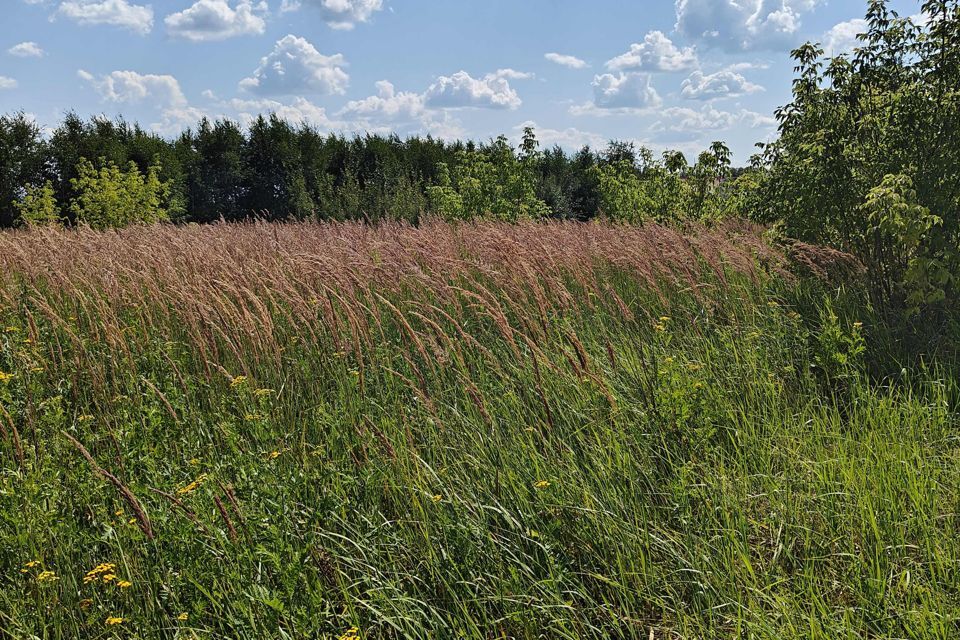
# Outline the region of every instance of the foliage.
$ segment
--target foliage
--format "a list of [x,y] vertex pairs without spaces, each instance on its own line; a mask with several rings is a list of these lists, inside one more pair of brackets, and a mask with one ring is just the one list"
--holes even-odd
[[[164,207],[172,221],[189,222],[237,221],[246,219],[393,220],[419,221],[426,215],[463,220],[485,217],[508,221],[549,218],[589,220],[603,213],[617,220],[654,220],[673,223],[726,218],[739,213],[742,192],[730,193],[726,187],[732,172],[720,179],[715,168],[698,165],[689,168],[682,153],[668,151],[656,162],[650,150],[615,141],[600,153],[585,147],[570,155],[560,147],[541,149],[533,128],[526,127],[516,148],[503,135],[484,144],[441,141],[429,138],[370,135],[348,138],[289,123],[274,114],[255,118],[246,129],[228,120],[204,120],[170,141],[128,122],[97,117],[87,121],[70,112],[46,139],[35,123],[22,114],[0,117],[0,227],[13,226],[20,215],[14,203],[19,202],[27,185],[51,184],[69,225],[75,221],[68,205],[79,197],[76,187],[82,159],[100,158],[125,170],[132,161],[145,176],[155,165],[158,179],[169,189]],[[702,158],[713,162],[713,150]]]
[[820,47],[810,43],[793,52],[797,63],[792,102],[777,112],[781,135],[763,153],[771,171],[763,183],[758,217],[767,221],[784,220],[786,233],[808,241],[826,243],[857,254],[869,266],[875,302],[889,307],[928,308],[932,305],[946,308],[957,299],[960,270],[960,90],[960,7],[956,0],[929,0],[923,3],[923,26],[895,14],[884,0],[871,0],[866,17],[867,26],[854,53],[825,59]]
[[501,136],[485,149],[463,149],[458,152],[452,176],[447,163],[440,163],[437,168],[438,184],[427,188],[429,200],[434,210],[447,220],[462,220],[489,217],[497,220],[513,222],[547,217],[551,213],[549,207],[537,197],[535,190],[535,166],[539,159],[538,145],[532,129],[528,127],[524,132],[524,140],[516,156],[505,137]]
[[77,195],[70,203],[69,209],[76,222],[88,225],[95,229],[117,228],[135,224],[150,224],[168,219],[169,184],[159,181],[160,166],[151,164],[145,175],[141,174],[136,164],[131,161],[125,171],[102,157],[99,162],[100,168],[96,168],[92,162],[82,158],[77,166],[78,177],[72,179],[72,186]]
[[61,221],[61,213],[54,194],[53,185],[49,180],[40,186],[26,185],[21,199],[13,205],[18,213],[19,222],[24,225],[40,225],[55,224]]

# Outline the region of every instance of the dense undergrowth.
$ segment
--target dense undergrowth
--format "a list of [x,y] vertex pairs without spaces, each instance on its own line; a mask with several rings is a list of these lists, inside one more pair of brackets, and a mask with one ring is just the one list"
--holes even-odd
[[[668,228],[475,223],[456,226],[265,225],[134,228],[116,232],[30,230],[0,235],[0,637],[279,638],[951,638],[960,625],[960,445],[957,434],[957,379],[935,362],[918,360],[892,378],[865,374],[886,334],[853,286],[791,275],[788,257],[766,245],[758,228],[734,224],[679,233]],[[815,266],[838,256],[807,247],[802,262]]]

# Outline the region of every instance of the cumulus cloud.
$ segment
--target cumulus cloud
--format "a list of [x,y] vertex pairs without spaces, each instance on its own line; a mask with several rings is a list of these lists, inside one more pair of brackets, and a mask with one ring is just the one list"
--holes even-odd
[[634,113],[659,106],[661,102],[661,98],[653,86],[649,74],[631,73],[620,73],[616,75],[604,74],[595,76],[592,85],[594,93],[594,101],[572,107],[570,112],[575,115],[608,115],[612,113]]
[[68,0],[61,3],[54,16],[61,16],[74,21],[81,25],[110,25],[129,29],[144,36],[152,30],[154,18],[153,9],[149,6],[132,4],[127,0]]
[[116,71],[98,78],[87,71],[79,70],[78,76],[90,84],[104,100],[119,103],[142,103],[149,100],[152,104],[168,107],[187,107],[187,101],[176,78],[170,75],[141,74],[133,71]]
[[424,96],[426,105],[430,107],[447,108],[465,108],[516,109],[522,104],[519,94],[509,85],[509,80],[529,79],[533,75],[509,69],[501,69],[494,73],[488,74],[480,78],[474,78],[464,71],[460,71],[450,76],[441,76],[428,88]]
[[858,46],[858,42],[857,35],[866,32],[868,27],[866,20],[862,19],[854,19],[848,21],[839,23],[830,29],[823,37],[824,49],[827,55],[834,56],[844,53],[852,52],[854,48]]
[[322,19],[332,28],[346,30],[353,29],[357,23],[367,22],[373,14],[382,9],[383,5],[383,0],[283,0],[280,11],[293,11],[305,6],[319,10]]
[[776,119],[761,114],[743,109],[733,112],[719,110],[711,105],[705,105],[700,109],[693,109],[682,107],[673,107],[661,110],[659,119],[651,125],[650,131],[659,135],[660,139],[669,139],[671,134],[696,134],[729,129],[735,126],[745,126],[751,128],[775,127]]
[[421,118],[425,113],[425,99],[423,95],[410,92],[397,92],[393,84],[385,80],[376,83],[378,94],[361,100],[349,101],[337,115],[358,118],[374,118],[393,121],[407,121]]
[[46,53],[36,42],[28,41],[17,44],[7,50],[10,55],[20,57],[42,57]]
[[583,69],[588,67],[589,65],[583,60],[574,56],[556,53],[547,53],[544,57],[550,62],[573,69]]
[[514,127],[514,138],[519,139],[525,127],[532,127],[537,137],[543,147],[550,147],[557,145],[566,149],[577,149],[587,145],[596,148],[602,147],[609,141],[607,137],[600,134],[585,131],[572,127],[560,130],[551,128],[539,127],[535,121],[529,120]]
[[150,128],[161,135],[176,136],[188,128],[194,127],[202,118],[210,116],[205,111],[199,108],[190,106],[175,106],[162,109],[160,116],[160,121],[151,124]]
[[168,15],[164,20],[168,32],[173,36],[193,41],[215,41],[243,35],[255,35],[264,33],[266,24],[262,14],[268,10],[267,3],[262,1],[255,4],[250,0],[242,0],[236,3],[235,9],[227,0],[199,0],[185,10]]
[[696,100],[710,100],[723,98],[736,97],[765,90],[761,86],[750,82],[743,76],[730,70],[723,70],[707,75],[698,70],[692,73],[682,84],[681,94],[684,98]]
[[276,43],[272,52],[263,58],[252,76],[244,79],[240,83],[240,87],[256,94],[265,96],[278,95],[289,95],[305,92],[324,94],[344,94],[349,83],[349,76],[343,69],[347,62],[341,54],[327,56],[320,54],[314,46],[305,39],[291,35],[287,35]]
[[4,76],[0,76],[0,90],[17,88],[18,84],[15,79]]
[[247,125],[259,115],[272,113],[283,119],[296,124],[307,124],[325,130],[331,130],[341,128],[343,124],[328,117],[325,108],[321,107],[302,97],[297,97],[291,102],[283,102],[267,99],[253,100],[233,99],[225,105],[235,111],[240,122]]
[[697,56],[694,47],[678,48],[662,31],[652,31],[645,36],[643,43],[632,44],[629,51],[608,61],[606,65],[608,69],[623,71],[651,71],[674,72],[683,71],[695,68],[698,64]]
[[676,0],[676,32],[689,39],[730,51],[787,47],[796,40],[803,16],[819,4],[823,0]]

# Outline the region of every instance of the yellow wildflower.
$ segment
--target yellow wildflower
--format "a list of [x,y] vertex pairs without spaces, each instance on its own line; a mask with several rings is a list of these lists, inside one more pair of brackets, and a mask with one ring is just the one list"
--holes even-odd
[[854,326],[855,329],[859,329],[863,327],[863,323],[861,322],[854,322],[853,326]]
[[551,486],[550,482],[546,480],[540,480],[534,484],[535,489],[541,489],[539,490],[545,489]]
[[105,624],[108,626],[112,626],[121,624],[124,622],[124,618],[111,616],[106,619]]
[[87,414],[83,414],[83,415],[78,416],[77,421],[82,423],[87,422],[93,421],[94,420],[94,416]]
[[281,451],[273,451],[267,454],[266,453],[266,458],[270,460],[273,460],[277,458],[281,455]]
[[230,386],[234,388],[244,384],[248,378],[245,376],[241,375],[232,378]]
[[106,579],[106,575],[109,575],[111,580],[114,576],[111,572],[115,570],[116,565],[112,563],[101,563],[86,573],[83,579],[84,584],[88,584],[97,581],[102,574]]
[[207,478],[207,474],[201,474],[198,478],[187,485],[177,490],[177,495],[185,495],[190,493],[194,491],[198,488],[205,482]]
[[86,610],[87,609],[92,605],[93,601],[89,598],[85,598],[85,599],[80,600],[79,605],[82,610]]
[[42,563],[38,560],[34,560],[29,562],[24,565],[25,568],[33,568],[38,566]]
[[52,571],[47,570],[42,572],[38,575],[36,579],[38,583],[43,583],[59,581],[59,577]]
[[45,371],[46,370],[42,367],[35,367],[31,368],[31,373],[41,373]]
[[177,620],[182,621],[187,621],[189,616],[188,617],[188,613],[184,612],[177,616]]
[[104,583],[108,583],[115,580],[117,575],[110,573],[102,575],[102,580]]
[[671,317],[667,316],[661,316],[659,319],[660,323],[664,323],[665,324],[671,321]]
[[666,328],[665,324],[661,323],[656,323],[652,326],[656,332],[665,332]]
[[7,383],[15,377],[15,374],[7,373],[0,371],[0,383]]
[[441,495],[437,494],[432,497],[432,501],[435,503],[437,503],[441,502],[443,498],[442,497]]
[[116,583],[116,586],[122,589],[124,589],[128,588],[132,586],[132,582],[125,580],[121,580]]
[[359,640],[359,629],[356,627],[351,627],[339,636],[338,640]]

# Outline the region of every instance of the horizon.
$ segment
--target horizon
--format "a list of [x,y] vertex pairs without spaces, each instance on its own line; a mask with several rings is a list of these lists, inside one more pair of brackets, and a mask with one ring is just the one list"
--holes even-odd
[[[752,1],[748,6],[727,0],[665,0],[648,6],[611,0],[588,4],[564,0],[533,0],[520,6],[502,0],[472,5],[453,3],[414,6],[391,0],[181,0],[153,5],[137,0],[14,0],[8,8],[0,52],[0,113],[24,111],[46,130],[57,125],[66,113],[124,119],[170,139],[205,118],[233,120],[246,127],[257,114],[273,113],[296,124],[304,122],[323,132],[348,136],[372,133],[484,142],[502,134],[517,142],[525,126],[533,126],[544,147],[558,145],[569,151],[588,145],[597,150],[611,140],[629,140],[657,151],[673,148],[691,156],[718,139],[728,143],[739,166],[746,163],[756,144],[775,138],[774,110],[789,101],[793,63],[788,53],[804,41],[819,41],[830,54],[852,50],[867,3],[814,0]],[[919,12],[919,2],[893,2],[903,16]],[[465,37],[458,25],[469,24],[472,37]]]

